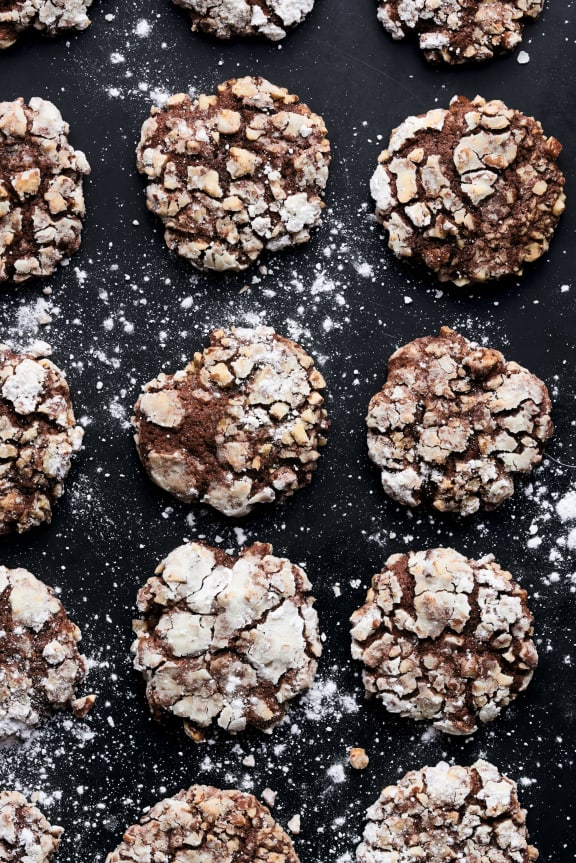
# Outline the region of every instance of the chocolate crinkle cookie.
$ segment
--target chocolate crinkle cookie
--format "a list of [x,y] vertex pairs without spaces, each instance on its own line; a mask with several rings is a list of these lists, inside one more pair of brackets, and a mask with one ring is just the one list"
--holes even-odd
[[172,551],[138,593],[138,609],[143,617],[133,623],[137,637],[132,647],[136,669],[143,672],[147,682],[147,697],[155,719],[167,714],[183,719],[187,733],[198,737],[198,731],[215,723],[230,732],[242,731],[248,724],[268,732],[283,719],[288,702],[309,688],[313,680],[321,650],[317,616],[309,593],[311,586],[304,571],[286,559],[273,556],[271,545],[257,543],[243,550],[237,558],[198,542],[191,542]]
[[299,345],[277,334],[269,327],[260,326],[253,329],[234,327],[230,330],[215,330],[210,337],[210,347],[197,354],[188,366],[172,375],[161,374],[146,385],[135,407],[134,425],[136,446],[143,465],[155,483],[184,502],[206,503],[228,516],[244,516],[258,503],[280,502],[310,482],[328,426],[321,390],[326,386],[312,359]]
[[449,860],[459,860],[471,863],[533,863],[538,857],[538,851],[527,842],[526,811],[519,805],[516,782],[500,774],[495,766],[484,760],[478,760],[471,767],[451,766],[445,762],[408,773],[396,784],[383,789],[377,802],[368,809],[363,839],[356,852],[356,863],[412,863],[416,860],[432,863],[445,863]]
[[138,170],[148,178],[147,207],[164,222],[166,243],[200,270],[237,271],[246,269],[265,249],[273,252],[310,240],[310,230],[320,224],[324,190],[327,182],[330,148],[323,120],[284,88],[278,87],[261,78],[246,77],[221,84],[214,95],[202,95],[194,100],[183,94],[172,96],[162,109],[154,108],[143,126],[137,153]]
[[41,811],[20,793],[15,791],[1,790],[0,795],[0,860],[9,863],[50,863],[60,844],[63,828],[50,825]]
[[451,548],[437,548],[426,551],[391,556],[380,573],[374,576],[364,605],[352,615],[352,657],[363,662],[363,681],[367,696],[377,698],[388,711],[416,720],[424,720],[448,734],[466,735],[477,731],[477,722],[490,722],[529,684],[537,663],[536,649],[531,637],[533,618],[526,604],[526,593],[489,555],[477,561],[469,560]]
[[290,838],[272,818],[269,810],[252,795],[235,790],[222,790],[210,786],[195,785],[154,805],[142,818],[139,824],[131,826],[125,831],[123,841],[106,859],[106,863],[147,863],[151,861],[188,861],[197,860],[206,863],[265,861],[272,863],[299,863]]
[[478,95],[472,102],[464,97],[454,97],[448,109],[436,108],[422,115],[409,117],[392,132],[387,149],[380,154],[378,166],[371,179],[371,193],[376,205],[376,218],[387,231],[389,248],[399,257],[429,268],[441,282],[449,281],[459,286],[521,275],[525,263],[534,261],[546,252],[560,216],[565,210],[564,177],[557,164],[562,145],[554,138],[545,136],[540,123],[497,100],[487,102]]
[[380,470],[384,491],[397,502],[410,507],[426,504],[441,512],[451,512],[466,516],[481,509],[493,510],[514,493],[514,474],[529,473],[541,462],[545,443],[552,437],[551,404],[546,384],[516,362],[507,362],[499,351],[470,342],[447,327],[442,327],[439,335],[420,338],[400,348],[389,358],[387,379],[381,390],[371,400],[367,417],[369,456]]
[[221,39],[262,36],[272,41],[279,41],[287,35],[287,31],[300,24],[313,8],[315,0],[174,0],[175,4],[189,11],[193,30],[199,30]]
[[60,31],[69,29],[84,30],[89,26],[90,22],[86,14],[87,10],[92,4],[92,0],[0,0],[0,49],[8,48],[16,42],[22,32],[33,28],[51,35],[55,35]]
[[484,61],[496,55],[513,50],[522,40],[523,27],[529,21],[537,19],[543,10],[544,0],[470,0],[379,0],[378,18],[394,39],[399,40],[409,36],[416,36],[426,59],[430,61],[458,64],[474,61]]
[[21,533],[44,522],[50,522],[53,505],[64,492],[63,482],[70,469],[72,456],[80,449],[84,431],[75,422],[68,385],[62,372],[50,360],[40,355],[51,350],[42,342],[36,350],[18,353],[0,342],[0,535],[13,532]]
[[80,630],[69,619],[64,608],[52,589],[24,569],[9,569],[0,565],[0,740],[11,738],[27,739],[32,730],[57,711],[71,709],[78,718],[85,716],[94,705],[95,695],[76,697],[76,690],[87,674],[87,660],[79,652],[77,646],[81,638]]
[[90,167],[83,153],[70,147],[67,137],[70,128],[52,102],[33,97],[28,105],[20,98],[10,102],[0,102],[0,281],[24,282],[32,277],[47,276],[53,273],[59,262],[71,255],[79,248],[85,207],[82,186],[83,175],[90,173]]

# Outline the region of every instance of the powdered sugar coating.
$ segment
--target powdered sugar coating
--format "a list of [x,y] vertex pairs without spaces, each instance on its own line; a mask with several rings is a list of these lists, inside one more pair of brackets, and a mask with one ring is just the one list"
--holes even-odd
[[301,23],[314,7],[314,0],[173,0],[176,4],[189,11],[194,30],[200,30],[222,39],[228,39],[236,37],[245,37],[262,36],[272,41],[279,41],[287,35],[287,30]]
[[537,663],[536,649],[531,637],[533,619],[526,605],[526,594],[490,555],[474,562],[448,547],[391,556],[380,573],[374,576],[365,604],[352,615],[352,657],[363,662],[363,681],[367,695],[376,697],[389,711],[411,719],[428,721],[436,728],[450,734],[470,734],[477,730],[477,722],[490,722],[529,684]]
[[89,26],[90,22],[86,14],[87,10],[92,4],[92,0],[4,0],[0,10],[0,49],[7,48],[15,43],[23,31],[33,28],[44,32],[50,35],[56,35],[59,31],[69,29],[84,30]]
[[320,224],[324,190],[327,182],[330,149],[323,120],[287,91],[261,78],[244,77],[222,83],[214,96],[202,95],[193,101],[185,93],[170,97],[162,109],[153,108],[149,119],[144,123],[137,151],[138,170],[148,178],[147,207],[164,221],[166,243],[198,268],[219,271],[246,269],[264,250],[275,251],[310,240],[310,230]]
[[356,852],[357,863],[411,863],[415,860],[425,860],[429,863],[442,863],[448,859],[488,861],[495,863],[531,863],[538,858],[538,851],[528,843],[525,811],[518,802],[516,782],[502,775],[495,766],[484,760],[478,760],[469,767],[451,766],[445,762],[408,773],[395,785],[384,787],[377,802],[368,809],[363,839]]
[[0,859],[9,863],[49,863],[58,849],[63,831],[62,827],[50,825],[40,810],[29,802],[23,795],[15,791],[1,790],[0,795]]
[[62,372],[50,360],[31,353],[17,353],[7,346],[0,343],[0,535],[16,531],[20,533],[51,519],[53,503],[64,493],[63,482],[70,469],[72,456],[80,449],[84,432],[75,422],[68,386]]
[[155,718],[168,714],[184,719],[186,728],[194,732],[215,723],[231,732],[242,731],[248,724],[268,731],[282,720],[289,701],[309,688],[313,680],[321,650],[316,612],[312,607],[311,586],[304,571],[286,559],[273,556],[271,545],[257,543],[242,550],[238,558],[232,558],[219,550],[193,541],[172,551],[138,594],[138,608],[144,617],[133,623],[137,637],[132,647],[135,667],[147,678],[147,697]]
[[513,50],[521,42],[523,27],[530,20],[536,20],[543,10],[544,0],[480,0],[472,3],[467,0],[379,0],[378,19],[394,39],[402,39],[408,36],[417,36],[421,50],[428,61],[455,64],[487,60],[498,54]]
[[470,342],[447,327],[442,327],[439,335],[417,339],[396,351],[389,359],[387,379],[381,390],[371,400],[367,418],[369,456],[380,470],[384,490],[397,502],[413,508],[425,502],[438,511],[470,515],[482,508],[493,510],[514,493],[515,473],[528,473],[541,461],[543,450],[553,431],[550,415],[551,404],[547,389],[543,382],[517,363],[507,362],[499,351]]

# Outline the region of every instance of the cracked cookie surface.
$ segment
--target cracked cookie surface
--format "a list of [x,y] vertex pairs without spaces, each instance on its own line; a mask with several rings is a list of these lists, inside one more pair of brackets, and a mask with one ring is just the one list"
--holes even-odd
[[451,548],[438,548],[426,551],[392,555],[380,573],[374,576],[364,605],[352,615],[352,657],[363,662],[363,681],[366,694],[379,700],[388,711],[416,720],[426,720],[436,728],[450,734],[465,735],[477,731],[477,722],[490,722],[529,684],[537,663],[537,652],[531,637],[533,618],[526,604],[526,593],[489,555],[477,561],[468,559]]
[[3,790],[0,793],[0,860],[10,863],[49,863],[58,849],[63,831],[62,827],[50,825],[40,810],[26,799],[20,792]]
[[313,8],[315,0],[172,0],[175,4],[189,11],[193,29],[202,31],[221,39],[228,39],[236,37],[245,37],[262,36],[272,41],[279,41],[287,35],[287,31],[300,24]]
[[458,64],[474,61],[483,61],[512,50],[521,43],[524,24],[538,18],[544,8],[544,0],[460,0],[379,0],[378,19],[396,41],[409,36],[416,36],[425,57],[428,61]]
[[69,619],[64,608],[52,589],[24,569],[9,569],[0,565],[0,740],[11,738],[27,739],[32,730],[57,711],[71,709],[78,718],[89,712],[95,700],[93,695],[76,698],[76,690],[87,674],[87,661],[79,652],[77,646],[81,638],[80,630]]
[[368,809],[363,839],[356,852],[357,863],[383,863],[388,860],[397,863],[411,863],[415,860],[424,860],[428,863],[443,863],[448,860],[487,861],[494,863],[533,863],[538,857],[538,851],[530,845],[526,825],[526,811],[519,805],[516,782],[500,774],[495,766],[484,760],[479,760],[469,767],[440,763],[435,766],[409,772],[396,784],[384,788],[377,802]]
[[72,29],[83,30],[89,26],[90,22],[86,14],[87,10],[92,4],[92,0],[3,0],[0,4],[0,49],[4,49],[13,45],[24,31],[32,28],[46,33],[50,35],[56,35],[59,31]]
[[521,275],[525,263],[535,261],[546,252],[559,219],[565,208],[564,177],[556,162],[562,148],[555,138],[545,136],[540,123],[497,100],[488,101],[478,96],[471,101],[464,97],[454,97],[448,109],[434,109],[422,115],[409,117],[392,132],[387,148],[379,155],[379,164],[371,179],[371,193],[376,205],[376,216],[387,232],[389,248],[399,257],[430,269],[442,283],[449,281],[459,286]]
[[274,252],[310,240],[310,230],[320,224],[330,157],[324,122],[295,96],[259,77],[246,77],[221,83],[215,95],[201,95],[195,101],[185,94],[173,95],[162,109],[154,108],[143,126],[137,152],[138,170],[148,178],[146,198],[148,209],[160,217],[164,223],[166,244],[201,270],[224,271],[242,271],[255,261],[263,250]]
[[67,138],[69,127],[54,104],[39,98],[32,98],[28,105],[20,98],[10,102],[0,102],[0,282],[9,281],[18,284],[31,278],[51,275],[61,261],[76,252],[81,242],[82,220],[85,214],[82,179],[91,169],[83,153],[71,147]]
[[199,542],[191,542],[172,551],[138,593],[138,610],[144,617],[134,621],[135,641],[132,647],[136,669],[144,673],[147,683],[147,698],[155,718],[170,715],[183,719],[185,727],[192,734],[215,723],[230,732],[242,731],[248,724],[267,732],[284,718],[288,702],[309,688],[313,680],[321,650],[317,616],[310,593],[311,586],[304,571],[286,559],[273,556],[271,545],[257,543],[243,550],[237,558]]
[[466,516],[482,509],[493,510],[514,493],[514,474],[528,473],[541,462],[545,443],[552,437],[551,404],[545,383],[516,362],[507,362],[499,351],[472,343],[445,326],[439,335],[420,338],[400,348],[389,358],[387,379],[381,390],[371,399],[367,418],[369,456],[379,469],[384,491],[397,502],[410,507],[426,504],[441,512],[451,512]]
[[298,344],[276,334],[272,328],[260,326],[253,329],[234,327],[230,330],[215,330],[210,337],[210,347],[197,354],[186,368],[171,375],[162,374],[146,385],[135,407],[135,442],[141,460],[153,482],[183,501],[206,503],[228,516],[244,516],[258,503],[280,502],[310,482],[328,426],[322,391],[326,383],[311,359]]
[[18,353],[0,342],[0,535],[13,532],[21,533],[44,522],[50,522],[53,505],[64,492],[63,483],[70,469],[72,456],[80,449],[84,431],[75,422],[68,385],[62,372],[49,359],[28,352]]

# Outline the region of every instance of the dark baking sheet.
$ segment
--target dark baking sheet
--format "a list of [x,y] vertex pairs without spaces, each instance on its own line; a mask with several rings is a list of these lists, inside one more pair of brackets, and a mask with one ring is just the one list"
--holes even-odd
[[[300,812],[303,832],[294,839],[303,863],[352,859],[366,807],[403,772],[445,758],[466,764],[485,756],[519,782],[532,838],[544,860],[574,860],[571,814],[574,791],[574,624],[575,551],[568,537],[576,523],[562,520],[555,505],[576,486],[575,377],[576,289],[572,261],[576,223],[574,97],[576,17],[574,3],[551,2],[539,22],[527,28],[523,46],[531,61],[521,66],[514,55],[470,70],[427,67],[413,44],[393,42],[376,21],[374,0],[319,0],[312,16],[281,44],[221,44],[190,33],[187,18],[167,0],[95,0],[90,31],[50,41],[32,37],[0,55],[1,99],[38,95],[55,100],[72,127],[71,143],[86,151],[94,171],[87,185],[88,216],[81,252],[51,280],[0,296],[1,338],[22,344],[39,337],[52,342],[55,360],[67,370],[78,414],[86,425],[85,445],[51,526],[1,544],[1,563],[24,566],[61,590],[64,603],[84,632],[84,649],[95,662],[89,682],[100,698],[86,725],[59,718],[24,747],[0,751],[0,785],[43,792],[46,814],[66,829],[59,860],[102,859],[145,806],[194,782],[278,792],[275,813],[281,824]],[[197,747],[180,732],[165,733],[150,720],[140,678],[132,671],[128,652],[134,595],[158,561],[185,537],[199,537],[231,549],[253,540],[272,541],[276,552],[304,564],[313,583],[326,642],[314,696],[291,709],[288,722],[271,735],[219,736]],[[335,150],[324,225],[307,247],[269,260],[266,271],[219,279],[200,276],[166,250],[158,223],[147,214],[133,153],[140,126],[157,94],[193,89],[210,92],[219,81],[246,73],[260,73],[296,92],[325,118]],[[371,216],[367,184],[384,138],[406,115],[447,103],[456,92],[472,97],[478,92],[536,116],[566,147],[561,162],[568,178],[568,207],[546,260],[530,268],[521,282],[493,290],[449,294],[400,267],[389,254]],[[332,432],[313,484],[280,509],[266,509],[237,525],[203,509],[188,510],[153,487],[140,470],[126,422],[140,385],[161,370],[178,369],[216,325],[259,321],[297,338],[318,357],[328,382]],[[348,616],[362,600],[371,577],[392,552],[450,543],[471,557],[491,552],[531,591],[541,660],[529,692],[498,720],[467,739],[448,738],[363,703],[358,670],[349,659]],[[401,510],[386,499],[367,457],[363,419],[370,396],[382,383],[388,354],[401,343],[436,330],[443,323],[499,348],[546,379],[554,394],[556,433],[544,465],[500,511],[458,523]],[[371,763],[362,774],[349,769],[345,752],[353,744],[366,747]],[[34,315],[45,309],[54,323],[38,327]],[[141,19],[150,23],[148,36],[135,32]],[[253,753],[255,768],[241,763]]]

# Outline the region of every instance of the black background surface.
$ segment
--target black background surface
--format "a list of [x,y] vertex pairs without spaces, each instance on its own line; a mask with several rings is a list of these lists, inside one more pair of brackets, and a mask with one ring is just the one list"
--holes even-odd
[[[0,55],[0,99],[39,95],[55,102],[71,125],[71,143],[86,152],[93,170],[86,187],[88,214],[81,252],[51,279],[0,295],[1,337],[19,345],[40,337],[52,343],[55,361],[67,371],[78,415],[86,427],[85,442],[51,526],[1,543],[1,563],[22,566],[62,590],[62,600],[84,634],[84,651],[95,661],[89,684],[100,696],[86,726],[61,717],[25,746],[0,750],[0,786],[43,791],[47,817],[67,828],[58,860],[101,859],[148,804],[194,782],[279,792],[274,813],[282,824],[298,811],[303,831],[295,840],[302,862],[352,859],[366,807],[405,771],[446,759],[466,764],[484,756],[521,783],[520,796],[529,810],[529,829],[543,861],[575,859],[571,814],[574,795],[574,615],[575,552],[565,540],[574,523],[562,522],[554,505],[574,487],[576,291],[572,261],[576,226],[574,101],[576,14],[573,3],[551,0],[540,21],[526,29],[523,46],[531,61],[521,66],[514,55],[469,70],[428,67],[413,44],[392,42],[377,22],[373,0],[320,0],[308,20],[282,43],[221,44],[190,32],[187,17],[167,0],[94,1],[91,30],[50,41],[33,36]],[[174,371],[204,343],[211,327],[259,320],[297,338],[317,357],[328,384],[332,432],[313,483],[279,509],[264,509],[239,524],[247,539],[273,542],[276,552],[304,565],[312,581],[326,641],[315,699],[292,707],[288,721],[269,737],[219,735],[197,747],[179,731],[167,733],[150,720],[139,676],[131,668],[129,649],[135,592],[163,556],[188,536],[236,549],[245,536],[217,513],[184,507],[154,488],[140,469],[126,422],[141,385],[161,370]],[[307,247],[267,260],[267,270],[221,278],[201,276],[165,249],[160,225],[145,211],[142,181],[134,168],[134,146],[156,92],[212,91],[218,82],[243,74],[261,74],[295,92],[325,119],[334,149],[324,223]],[[407,271],[391,257],[372,218],[367,183],[389,131],[408,115],[446,104],[456,92],[472,97],[478,92],[534,115],[565,145],[561,164],[567,176],[568,207],[546,259],[531,267],[521,282],[485,291],[449,293]],[[428,733],[424,726],[396,719],[363,702],[358,669],[349,658],[348,618],[389,553],[448,544],[474,558],[490,551],[531,592],[541,661],[531,688],[499,719],[466,740]],[[554,395],[556,434],[533,483],[519,481],[516,497],[494,513],[459,522],[401,510],[385,498],[366,453],[364,417],[370,396],[383,382],[387,357],[401,343],[435,331],[442,323],[498,348],[545,379]],[[348,768],[346,750],[356,744],[365,747],[372,760],[361,774]],[[46,306],[54,322],[39,329],[32,314]],[[147,37],[134,32],[141,18],[152,26]],[[252,753],[256,767],[241,764]]]

